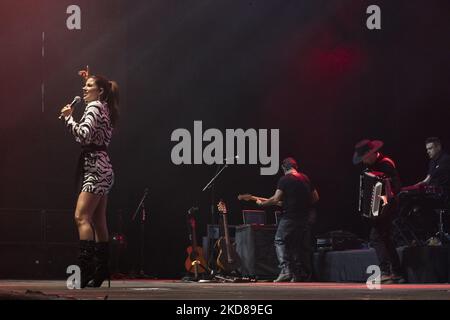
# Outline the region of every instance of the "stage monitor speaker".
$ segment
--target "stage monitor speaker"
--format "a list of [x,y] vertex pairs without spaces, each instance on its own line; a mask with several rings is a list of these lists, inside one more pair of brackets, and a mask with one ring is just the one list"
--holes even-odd
[[274,241],[276,230],[276,226],[269,225],[265,226],[251,225],[244,225],[236,227],[236,250],[240,257],[242,264],[240,270],[243,276],[257,277],[261,279],[266,278],[273,278],[277,276],[279,272],[278,263],[275,250]]

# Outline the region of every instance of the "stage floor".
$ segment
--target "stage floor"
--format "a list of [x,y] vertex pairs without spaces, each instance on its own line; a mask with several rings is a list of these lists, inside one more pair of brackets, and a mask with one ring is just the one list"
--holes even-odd
[[0,280],[0,299],[15,299],[19,300],[26,299],[42,299],[46,300],[50,299],[115,300],[263,300],[450,300],[450,284],[395,284],[381,285],[381,289],[369,290],[365,284],[355,283],[275,283],[267,282],[239,283],[211,283],[183,282],[179,280],[115,280],[111,282],[111,288],[104,287],[95,289],[71,290],[67,289],[64,281],[35,281],[13,280]]

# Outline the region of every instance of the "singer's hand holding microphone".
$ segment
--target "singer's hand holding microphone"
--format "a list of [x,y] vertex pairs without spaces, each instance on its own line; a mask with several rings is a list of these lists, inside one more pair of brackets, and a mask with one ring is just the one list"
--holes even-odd
[[61,109],[61,114],[59,117],[59,119],[63,119],[61,118],[69,116],[72,114],[74,105],[75,105],[81,101],[81,97],[77,96],[76,96],[71,103],[65,106]]

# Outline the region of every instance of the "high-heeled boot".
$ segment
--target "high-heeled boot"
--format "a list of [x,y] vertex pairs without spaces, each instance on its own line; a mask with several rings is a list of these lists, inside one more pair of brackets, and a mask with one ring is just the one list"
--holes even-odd
[[104,280],[108,280],[108,287],[110,287],[110,282],[109,259],[109,242],[99,242],[95,244],[95,252],[94,256],[95,266],[95,272],[93,276],[91,281],[86,285],[89,287],[101,287]]
[[79,246],[78,265],[80,269],[81,275],[80,284],[80,288],[85,288],[94,275],[95,267],[93,257],[94,259],[94,251],[95,241],[83,240],[79,240]]

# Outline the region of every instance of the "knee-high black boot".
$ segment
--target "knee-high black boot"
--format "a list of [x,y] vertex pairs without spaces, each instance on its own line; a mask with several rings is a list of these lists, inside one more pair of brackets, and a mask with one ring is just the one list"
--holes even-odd
[[92,278],[94,274],[95,268],[93,259],[94,257],[94,251],[95,241],[81,240],[79,242],[79,246],[78,265],[80,269],[81,275],[80,284],[80,288],[85,288],[88,283]]
[[108,287],[110,287],[110,282],[109,259],[109,242],[99,242],[95,244],[95,259],[94,257],[95,265],[95,272],[91,281],[88,283],[87,287],[101,287],[104,280],[108,279]]

